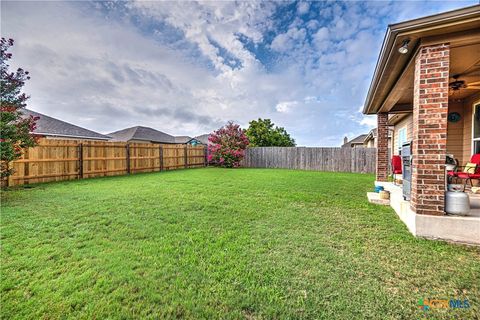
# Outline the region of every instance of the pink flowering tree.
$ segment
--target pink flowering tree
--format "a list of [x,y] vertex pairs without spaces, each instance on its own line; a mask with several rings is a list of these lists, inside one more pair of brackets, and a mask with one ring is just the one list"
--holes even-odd
[[22,108],[26,107],[26,102],[29,97],[23,91],[23,87],[26,81],[30,79],[29,72],[19,68],[15,71],[10,71],[9,61],[12,57],[12,53],[8,52],[14,43],[13,39],[7,39],[2,37],[0,41],[0,142],[0,177],[2,180],[12,174],[13,170],[9,167],[9,163],[21,157],[23,150],[28,147],[33,147],[37,142],[36,137],[30,133],[34,131],[38,117],[25,117],[22,113]]
[[208,157],[209,163],[227,168],[238,167],[245,154],[245,150],[249,143],[249,141],[243,129],[241,129],[239,125],[229,121],[225,126],[215,131],[209,135]]

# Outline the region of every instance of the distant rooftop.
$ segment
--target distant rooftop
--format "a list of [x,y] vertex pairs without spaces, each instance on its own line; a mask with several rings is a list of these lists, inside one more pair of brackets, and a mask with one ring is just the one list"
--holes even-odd
[[32,132],[38,135],[72,138],[83,139],[87,139],[108,140],[111,138],[109,136],[101,134],[91,130],[83,128],[61,120],[27,109],[22,109],[22,114],[26,117],[31,116],[35,117],[39,117],[36,123],[36,129]]
[[139,140],[148,142],[165,143],[177,143],[174,136],[168,134],[152,128],[148,127],[138,126],[128,128],[114,132],[109,134],[114,140],[121,141]]
[[175,143],[184,144],[191,140],[193,138],[189,136],[175,136],[174,139],[175,139]]
[[207,145],[209,144],[208,138],[210,134],[202,134],[204,135],[200,135],[195,137],[194,138],[202,143],[202,144]]
[[366,138],[368,134],[362,134],[343,144],[342,147],[351,147],[352,145],[359,144],[363,144],[365,139]]

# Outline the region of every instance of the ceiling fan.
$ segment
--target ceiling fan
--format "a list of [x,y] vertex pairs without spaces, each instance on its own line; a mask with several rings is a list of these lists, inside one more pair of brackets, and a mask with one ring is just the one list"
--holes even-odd
[[450,82],[449,85],[449,89],[451,90],[451,94],[453,94],[457,91],[461,90],[462,89],[473,89],[480,90],[480,81],[477,81],[468,83],[464,80],[458,79],[463,75],[459,74],[456,74],[451,77],[455,81]]

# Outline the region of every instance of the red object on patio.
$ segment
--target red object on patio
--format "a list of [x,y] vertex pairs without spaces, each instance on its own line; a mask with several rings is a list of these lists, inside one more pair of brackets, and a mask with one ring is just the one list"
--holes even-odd
[[395,175],[398,174],[402,174],[402,160],[400,156],[398,155],[393,155],[391,161],[392,170],[394,181],[395,184]]
[[456,168],[455,171],[451,171],[447,172],[447,175],[452,178],[456,178],[458,179],[465,180],[465,181],[464,185],[466,186],[469,180],[472,185],[471,179],[472,180],[480,180],[480,154],[475,154],[470,158],[470,163],[476,164],[476,166],[473,173],[462,171],[458,171],[459,168],[465,168],[465,166]]

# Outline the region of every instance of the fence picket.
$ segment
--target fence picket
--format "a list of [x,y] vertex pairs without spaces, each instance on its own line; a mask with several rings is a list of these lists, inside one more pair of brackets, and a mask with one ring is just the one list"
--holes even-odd
[[253,147],[247,148],[244,161],[245,167],[266,168],[280,168],[340,172],[375,173],[376,148],[337,148],[317,147],[313,148],[301,147]]
[[194,168],[206,165],[206,149],[203,145],[195,147],[176,144],[172,145],[168,144],[136,143],[72,140],[41,139],[36,147],[26,150],[22,158],[9,164],[14,169],[14,173],[3,184],[7,183],[11,186],[24,184],[115,175],[122,175],[130,173],[160,171],[168,169]]

